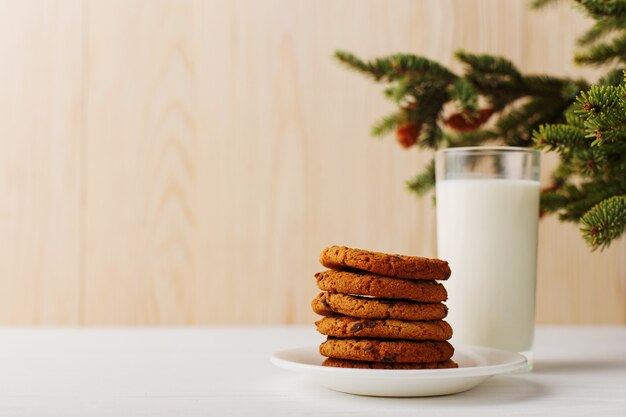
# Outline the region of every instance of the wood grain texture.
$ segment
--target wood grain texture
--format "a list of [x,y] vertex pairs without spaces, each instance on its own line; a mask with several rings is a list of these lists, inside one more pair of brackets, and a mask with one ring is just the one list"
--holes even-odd
[[[3,67],[0,86],[6,94],[0,104],[10,120],[1,126],[0,174],[1,253],[8,261],[0,263],[0,323],[161,324],[308,323],[315,319],[308,305],[316,293],[313,274],[321,268],[316,258],[323,247],[335,244],[435,257],[435,214],[430,197],[417,199],[405,191],[404,181],[416,174],[432,157],[426,152],[402,151],[391,137],[378,141],[369,137],[369,126],[393,107],[381,97],[381,86],[342,68],[331,59],[334,49],[346,49],[368,58],[403,51],[425,55],[460,70],[452,54],[457,49],[506,55],[527,72],[598,76],[571,64],[571,46],[588,21],[564,5],[539,12],[527,10],[525,1],[471,0],[319,0],[195,0],[69,1],[50,2],[3,3],[0,45],[15,66]],[[538,288],[538,321],[545,323],[626,323],[626,243],[624,238],[603,253],[590,254],[574,228],[550,218],[541,222]],[[547,156],[545,167],[555,163]]]
[[24,2],[1,1],[0,6],[0,50],[3,60],[0,70],[0,112],[3,116],[0,130],[0,324],[73,324],[79,322],[80,278],[81,175],[82,83],[83,66],[82,51],[82,9],[80,1]]
[[107,1],[90,3],[88,10],[88,64],[86,123],[86,211],[84,255],[85,263],[84,319],[86,323],[174,324],[192,321],[191,304],[195,278],[196,192],[196,167],[205,162],[196,155],[195,80],[193,14],[190,2]]

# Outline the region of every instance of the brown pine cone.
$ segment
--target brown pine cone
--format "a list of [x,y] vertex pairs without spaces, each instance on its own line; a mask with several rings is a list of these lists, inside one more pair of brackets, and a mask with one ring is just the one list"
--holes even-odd
[[396,137],[397,141],[403,148],[407,149],[416,144],[421,129],[421,125],[417,125],[412,122],[408,122],[399,126],[396,131]]
[[451,115],[445,122],[445,124],[454,130],[461,132],[469,132],[477,129],[487,122],[494,112],[494,108],[486,108],[478,111],[475,116],[471,116],[466,112],[461,112]]

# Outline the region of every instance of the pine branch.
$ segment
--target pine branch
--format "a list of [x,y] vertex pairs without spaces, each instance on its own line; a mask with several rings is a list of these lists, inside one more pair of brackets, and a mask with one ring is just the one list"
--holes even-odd
[[475,87],[480,93],[492,95],[496,93],[518,88],[522,81],[522,76],[512,62],[504,58],[484,54],[476,55],[460,50],[455,53],[456,58],[465,64],[467,68],[466,77]]
[[508,80],[521,80],[521,73],[510,60],[500,57],[484,54],[472,54],[462,50],[460,50],[455,53],[455,57],[468,66],[470,71],[474,73],[478,76],[489,75],[498,75],[502,76]]
[[426,74],[451,82],[456,78],[456,75],[451,72],[446,68],[436,62],[430,60],[425,58],[409,54],[395,54],[386,59],[376,60],[384,66],[388,65],[386,61],[390,60],[390,64],[394,71],[401,74],[409,74],[415,76],[426,75]]
[[562,188],[567,182],[575,172],[573,168],[569,163],[568,158],[562,158],[561,163],[557,166],[552,174],[553,183],[556,188]]
[[535,9],[539,9],[545,7],[549,5],[553,5],[559,2],[559,0],[533,0],[531,4],[531,7]]
[[496,125],[497,131],[507,145],[514,146],[530,146],[532,143],[532,132],[544,123],[551,123],[561,121],[564,105],[561,101],[550,99],[535,98],[530,100],[524,104],[511,109],[501,116]]
[[[593,249],[603,249],[623,233],[626,214],[624,199],[626,192],[626,84],[618,81],[616,72],[612,71],[601,80],[601,85],[596,85],[578,95],[576,102],[565,111],[565,117],[568,124],[555,124],[541,126],[534,134],[535,142],[541,147],[558,152],[562,158],[560,180],[555,174],[555,179],[561,183],[542,197],[542,208],[547,212],[559,212],[560,220],[580,222],[582,226],[583,236]],[[578,178],[576,183],[568,181],[574,172]]]
[[449,82],[453,81],[456,76],[444,67],[437,63],[428,59],[409,54],[397,54],[382,58],[378,58],[368,62],[362,60],[349,52],[341,51],[335,51],[335,58],[340,62],[352,69],[374,78],[377,81],[384,79],[388,81],[393,81],[407,76],[418,77],[429,75],[438,77]]
[[626,83],[618,86],[604,85],[593,86],[588,92],[582,92],[577,99],[578,107],[578,114],[585,119],[584,124],[587,137],[596,139],[590,145],[597,146],[607,142],[609,143],[621,141],[626,137]]
[[406,116],[401,112],[398,112],[385,116],[372,126],[371,131],[372,136],[376,136],[377,137],[386,135],[393,132],[397,128],[399,124],[406,120]]
[[575,102],[565,110],[564,113],[566,124],[574,128],[580,129],[580,130],[584,131],[585,127],[585,121],[584,117],[581,117],[580,112],[580,107]]
[[478,107],[478,94],[473,84],[463,77],[461,77],[456,79],[452,85],[452,88],[450,94],[450,98],[457,101],[461,110],[471,112],[475,112]]
[[436,119],[431,120],[431,121],[423,123],[418,144],[420,147],[430,149],[437,149],[439,145],[444,139],[443,131],[438,125]]
[[568,200],[565,196],[558,192],[543,192],[540,197],[540,204],[541,210],[543,214],[550,213],[548,214],[555,213],[562,209],[562,207],[568,203]]
[[414,100],[407,108],[407,118],[419,125],[425,126],[420,144],[430,144],[430,147],[436,148],[442,138],[439,133],[440,129],[436,129],[443,107],[450,99],[450,97],[446,89],[435,87],[420,92],[414,96]]
[[362,60],[351,53],[344,51],[336,51],[334,57],[340,62],[351,69],[362,73],[367,76],[372,76],[376,81],[380,80],[385,74],[382,72],[378,71],[378,69],[366,63]]
[[626,2],[623,0],[576,0],[593,18],[612,17],[619,17],[626,16]]
[[575,55],[575,62],[579,64],[595,65],[596,66],[609,64],[615,61],[626,63],[626,35],[615,38],[612,42],[610,42],[594,45],[585,52],[580,52]]
[[561,97],[569,100],[573,100],[580,90],[588,87],[587,83],[582,80],[574,81],[569,79],[544,75],[528,75],[523,77],[522,78],[521,83],[527,94],[535,96]]
[[415,82],[412,78],[408,77],[401,78],[393,85],[384,90],[385,96],[391,100],[399,104],[404,101],[407,96],[413,91],[418,83],[419,82]]
[[421,197],[433,188],[435,184],[435,164],[434,159],[429,162],[424,171],[412,179],[406,182],[407,188],[412,192]]
[[610,18],[605,17],[599,20],[586,32],[578,38],[577,42],[578,46],[584,47],[589,46],[609,37],[613,33],[622,29],[626,26],[626,21],[622,19]]
[[[552,185],[542,192],[541,203],[542,213],[557,213],[562,221],[580,222],[585,238],[593,248],[605,248],[613,240],[624,233],[626,186],[626,84],[622,70],[611,69],[592,87],[585,80],[543,75],[523,75],[510,60],[501,57],[458,51],[455,56],[464,64],[464,73],[461,78],[434,61],[410,54],[397,54],[365,61],[347,52],[337,51],[335,57],[348,67],[386,85],[383,93],[398,106],[398,111],[384,117],[372,127],[372,135],[381,136],[395,131],[397,142],[404,148],[415,147],[431,149],[460,146],[477,146],[488,143],[538,147],[559,154],[560,162],[552,175]],[[575,57],[578,64],[626,66],[626,0],[575,0],[596,22],[578,41],[583,48]],[[434,165],[432,161],[425,170],[406,183],[408,188],[418,195],[423,195],[433,187],[435,180]],[[533,0],[535,8],[555,3],[558,0]],[[457,110],[451,114],[447,112],[451,104]]]
[[[617,68],[610,71],[598,80],[597,84],[605,86],[618,86],[624,82],[624,68]],[[589,88],[582,88],[579,90],[586,90]]]
[[613,196],[626,194],[626,186],[622,184],[617,184],[604,180],[597,180],[584,183],[578,186],[573,184],[567,184],[560,189],[556,193],[563,198],[563,203],[559,211],[559,218],[563,221],[568,221],[579,222],[583,215],[600,202]]
[[543,124],[533,134],[533,139],[536,145],[540,148],[555,151],[562,155],[570,154],[572,149],[581,147],[590,142],[586,137],[584,131],[577,127],[566,124]]
[[593,250],[606,248],[612,241],[616,239],[624,233],[626,226],[626,195],[612,197],[602,201],[589,210],[580,220],[583,225],[581,229],[584,238]]
[[588,91],[582,91],[577,99],[583,111],[587,113],[587,116],[595,114],[607,114],[615,110],[621,109],[624,105],[624,97],[620,95],[621,91],[613,86],[595,85]]
[[602,147],[593,147],[578,150],[577,152],[572,153],[570,164],[571,164],[575,171],[586,177],[603,177],[604,172],[606,171],[608,159]]
[[[613,117],[608,118],[602,117],[595,120],[586,121],[586,125],[588,132],[587,137],[596,139],[591,144],[591,146],[599,146],[606,143],[616,142],[624,140],[626,137],[626,126],[623,125],[623,122],[616,121]],[[618,117],[623,120],[625,115],[616,116],[614,117]]]

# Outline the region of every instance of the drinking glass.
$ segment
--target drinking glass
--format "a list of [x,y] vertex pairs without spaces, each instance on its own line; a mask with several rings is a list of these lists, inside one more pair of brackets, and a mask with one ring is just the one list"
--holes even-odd
[[531,361],[534,327],[538,220],[539,216],[539,190],[540,154],[536,150],[512,147],[463,147],[440,150],[436,154],[436,196],[438,257],[449,262],[453,274],[447,282],[449,314],[447,318],[454,330],[453,343],[483,346],[520,352]]

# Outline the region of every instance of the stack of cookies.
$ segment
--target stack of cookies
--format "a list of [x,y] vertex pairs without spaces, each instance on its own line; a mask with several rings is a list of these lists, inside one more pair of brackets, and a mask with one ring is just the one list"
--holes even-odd
[[446,341],[452,337],[452,330],[449,324],[442,320],[447,314],[447,308],[442,302],[447,299],[446,288],[435,280],[445,280],[452,274],[447,262],[442,260],[380,253],[338,246],[334,246],[321,251],[320,264],[330,269],[315,275],[318,287],[323,291],[312,302],[313,311],[325,317],[315,323],[318,331],[328,337],[320,346],[320,353],[327,358],[322,365],[349,368],[394,369],[422,369],[453,368],[458,366],[451,359],[455,349]]

